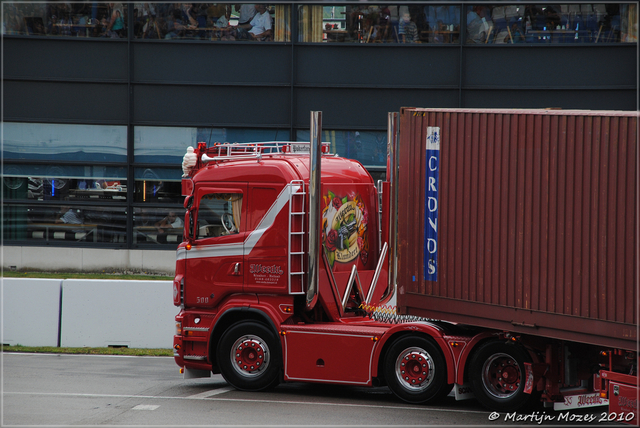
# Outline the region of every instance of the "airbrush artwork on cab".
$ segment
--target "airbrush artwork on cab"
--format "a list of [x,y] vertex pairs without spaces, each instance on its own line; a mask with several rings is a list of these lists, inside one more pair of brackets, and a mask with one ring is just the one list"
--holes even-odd
[[333,270],[343,270],[341,265],[349,264],[348,269],[354,263],[360,262],[359,268],[367,266],[369,261],[368,214],[368,209],[359,193],[336,194],[329,190],[323,197],[324,202],[322,224],[322,242]]

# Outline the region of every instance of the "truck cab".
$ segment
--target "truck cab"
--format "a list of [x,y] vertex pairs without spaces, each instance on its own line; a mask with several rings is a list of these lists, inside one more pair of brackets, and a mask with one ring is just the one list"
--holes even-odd
[[[185,196],[185,240],[178,247],[173,303],[182,308],[176,319],[179,332],[174,338],[175,361],[191,376],[207,375],[221,370],[226,379],[236,372],[225,373],[224,365],[228,357],[219,362],[218,349],[229,330],[248,319],[268,329],[262,334],[269,336],[271,359],[282,358],[283,379],[307,379],[310,367],[316,380],[340,379],[365,384],[372,382],[372,373],[367,364],[355,376],[353,369],[345,371],[341,362],[343,352],[331,353],[333,339],[325,340],[325,332],[307,330],[331,323],[352,328],[349,322],[362,320],[365,312],[361,307],[365,300],[378,302],[390,296],[386,251],[381,251],[380,211],[378,191],[370,175],[359,162],[328,154],[328,145],[323,145],[319,219],[317,232],[321,242],[315,254],[309,254],[309,143],[278,143],[201,145],[193,151],[196,161],[183,176],[183,192]],[[374,343],[370,337],[381,336],[387,329],[377,326],[361,331],[362,340],[349,340],[345,347],[356,353],[366,352],[370,358]],[[313,308],[307,308],[306,299],[308,270],[311,259],[319,259],[318,304]],[[309,359],[295,354],[312,348],[322,357]],[[230,380],[236,387],[255,388],[243,383],[239,380]],[[267,340],[262,338],[255,343],[262,349],[267,347]],[[254,377],[250,366],[239,375]],[[288,351],[279,349],[290,343]],[[310,364],[299,364],[308,359]]]

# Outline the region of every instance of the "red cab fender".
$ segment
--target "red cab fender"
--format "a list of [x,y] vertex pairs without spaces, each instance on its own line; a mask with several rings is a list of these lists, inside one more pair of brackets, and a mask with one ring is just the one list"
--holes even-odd
[[[211,349],[211,340],[215,337],[217,339],[232,322],[224,321],[220,323],[223,318],[230,316],[235,319],[233,312],[250,311],[257,318],[267,323],[274,333],[279,337],[280,331],[279,327],[287,318],[291,317],[293,310],[293,296],[288,296],[284,298],[281,296],[258,296],[254,294],[231,295],[221,306],[213,321],[211,330],[208,338],[207,349]],[[283,346],[282,341],[279,340],[281,348]],[[247,319],[245,314],[240,318]]]
[[454,383],[456,378],[455,370],[456,366],[454,356],[444,336],[444,332],[441,328],[434,324],[426,323],[404,323],[392,326],[380,339],[374,351],[372,369],[372,377],[376,377],[379,375],[378,370],[382,352],[386,344],[394,341],[399,336],[412,333],[417,333],[426,335],[432,338],[441,349],[447,366],[447,383]]
[[[467,362],[470,355],[475,348],[477,344],[486,339],[495,336],[495,332],[484,331],[470,338],[464,338],[464,340],[459,340],[462,338],[452,337],[447,337],[448,347],[454,356],[456,367],[456,372],[455,383],[461,385],[464,383],[464,375]],[[458,344],[461,349],[456,349],[457,347],[453,344]]]

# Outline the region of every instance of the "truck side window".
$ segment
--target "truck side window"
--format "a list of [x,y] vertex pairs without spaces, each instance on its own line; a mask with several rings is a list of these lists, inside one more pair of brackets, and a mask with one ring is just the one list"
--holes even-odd
[[200,201],[198,208],[198,212],[197,239],[220,236],[238,233],[240,231],[242,202],[243,195],[236,193],[211,193],[203,196]]

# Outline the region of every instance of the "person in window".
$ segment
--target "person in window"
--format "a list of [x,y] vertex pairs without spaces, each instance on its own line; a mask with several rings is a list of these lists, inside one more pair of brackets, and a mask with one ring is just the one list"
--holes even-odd
[[272,28],[271,17],[268,10],[264,4],[255,4],[256,14],[249,24],[239,24],[237,28],[238,32],[237,39],[243,39],[258,40],[262,41],[267,40],[272,36]]
[[46,33],[43,22],[41,19],[35,19],[33,22],[32,34],[37,35],[45,35]]
[[71,34],[72,26],[71,28],[72,21],[68,12],[64,12],[61,16],[58,22],[59,31],[58,34],[62,36],[71,36]]
[[181,38],[186,36],[186,30],[192,29],[196,27],[183,20],[183,12],[179,9],[174,9],[170,16],[174,17],[171,21],[171,18],[167,23],[167,33],[164,38],[168,39]]
[[183,221],[177,215],[175,211],[170,211],[166,217],[159,221],[155,223],[156,230],[159,232],[157,238],[158,243],[166,243],[167,239],[168,231],[172,229],[182,229],[184,225]]
[[177,215],[175,211],[170,211],[166,217],[159,221],[154,224],[158,232],[162,233],[169,229],[173,229],[182,228],[184,225],[183,221]]
[[145,23],[142,28],[142,39],[160,39],[164,37],[161,31],[160,22],[156,19],[155,15],[150,15],[147,19]]
[[474,7],[469,7],[467,15],[467,43],[485,43],[493,25],[487,20],[485,10],[482,6],[472,6]]
[[153,217],[148,209],[143,208],[140,212],[140,216],[136,219],[136,226],[139,227],[153,227],[156,225],[153,221]]
[[544,10],[544,14],[546,25],[547,30],[560,29],[561,19],[559,13],[551,6],[547,6]]
[[124,29],[125,28],[123,14],[123,7],[122,3],[110,3],[109,6],[110,6],[111,14],[109,22],[107,26],[107,36],[114,38],[119,38],[125,36]]
[[399,27],[399,31],[400,41],[403,43],[414,43],[418,41],[418,31],[417,26],[409,13],[403,13],[400,19]]
[[82,224],[82,221],[76,212],[69,206],[62,206],[59,217],[55,221],[55,223],[62,224]]
[[249,25],[252,20],[256,14],[256,9],[254,5],[250,4],[237,4],[234,11],[239,12],[239,21],[238,25],[240,26]]

